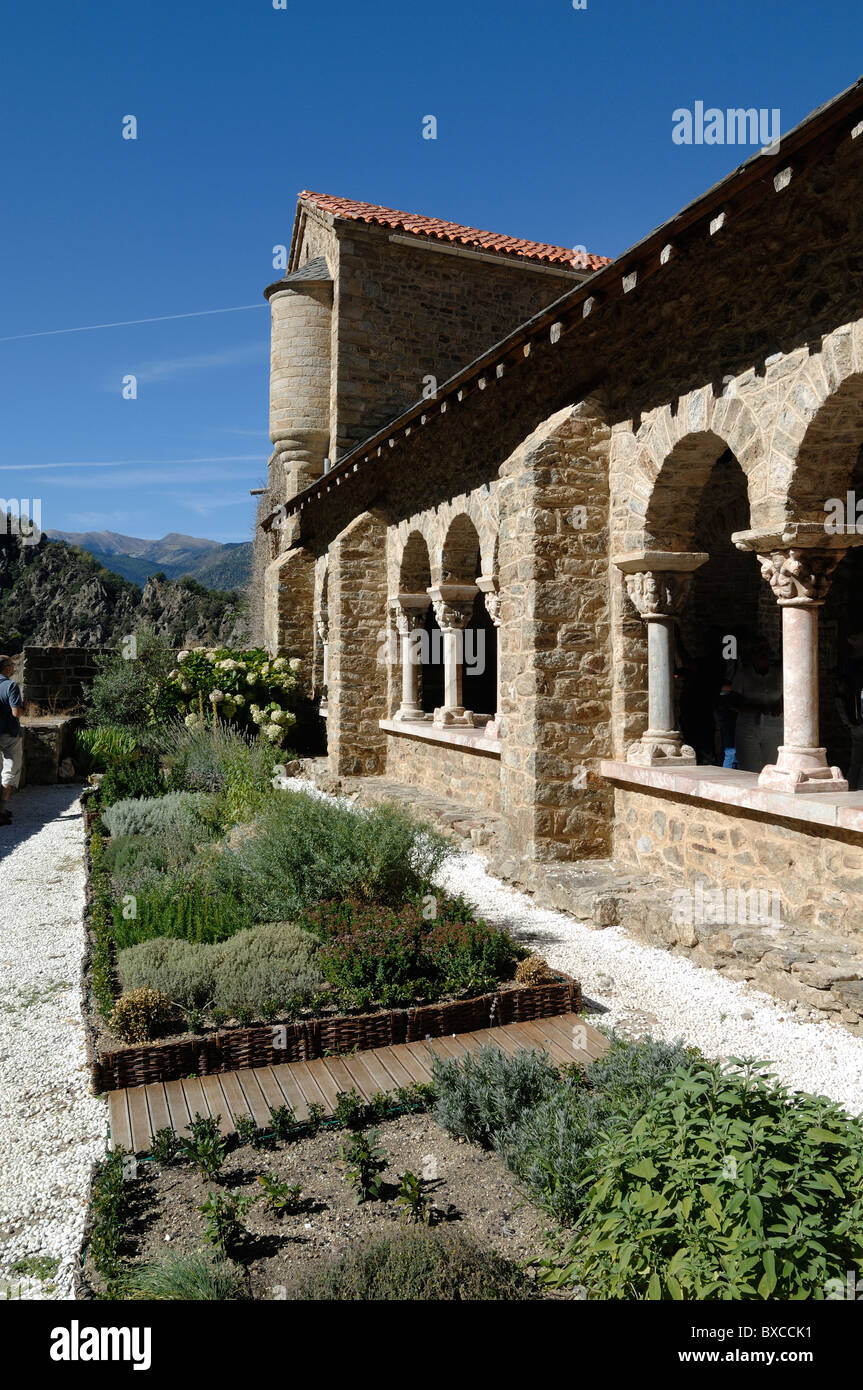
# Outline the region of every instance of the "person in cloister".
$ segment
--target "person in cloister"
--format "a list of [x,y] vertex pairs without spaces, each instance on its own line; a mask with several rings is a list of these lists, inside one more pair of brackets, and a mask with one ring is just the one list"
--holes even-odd
[[730,704],[737,711],[736,732],[736,758],[738,768],[748,772],[759,772],[766,765],[775,763],[783,734],[782,701],[783,690],[781,665],[773,660],[769,647],[762,637],[754,637],[743,649],[740,662],[731,683]]

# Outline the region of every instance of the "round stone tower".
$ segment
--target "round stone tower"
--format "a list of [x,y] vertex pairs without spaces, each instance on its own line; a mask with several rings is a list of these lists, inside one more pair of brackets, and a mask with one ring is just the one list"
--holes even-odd
[[270,490],[274,506],[291,497],[323,473],[330,435],[330,355],[333,284],[325,258],[319,256],[272,285],[264,292],[271,307],[270,436],[274,447],[270,475]]

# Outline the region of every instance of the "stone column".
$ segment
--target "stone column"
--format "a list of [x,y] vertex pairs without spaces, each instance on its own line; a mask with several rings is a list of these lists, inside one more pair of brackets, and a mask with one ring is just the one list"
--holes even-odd
[[322,678],[320,702],[320,708],[322,712],[326,711],[328,698],[329,662],[328,617],[326,613],[320,613],[316,623],[316,627],[322,650]]
[[695,750],[683,744],[676,726],[674,703],[674,624],[683,606],[695,570],[709,559],[707,553],[643,551],[615,557],[613,562],[624,574],[628,595],[648,627],[648,727],[641,739],[627,749],[627,762],[648,766],[695,765]]
[[463,654],[463,633],[472,615],[474,601],[477,590],[475,585],[442,584],[430,587],[428,593],[433,604],[435,616],[442,633],[444,665],[444,704],[434,710],[433,723],[438,726],[458,725],[472,727],[476,724],[473,712],[464,708],[462,702]]
[[759,776],[759,786],[795,793],[848,791],[848,785],[839,768],[827,765],[825,747],[819,747],[818,610],[823,604],[829,590],[832,574],[848,547],[849,537],[842,537],[839,545],[830,543],[822,526],[801,524],[784,533],[755,532],[737,533],[732,537],[739,550],[756,549],[762,572],[782,610],[783,741],[775,764],[764,766]]
[[426,614],[432,601],[428,593],[398,593],[389,600],[399,636],[402,682],[402,694],[401,705],[393,717],[397,721],[410,721],[423,720],[425,716],[420,702],[419,677],[421,662],[421,651],[416,634],[423,630]]
[[485,726],[485,736],[494,739],[501,738],[501,655],[499,634],[501,623],[501,600],[498,575],[479,576],[476,582],[479,590],[483,593],[487,612],[495,629],[497,640],[496,665],[497,682],[495,711],[492,718]]

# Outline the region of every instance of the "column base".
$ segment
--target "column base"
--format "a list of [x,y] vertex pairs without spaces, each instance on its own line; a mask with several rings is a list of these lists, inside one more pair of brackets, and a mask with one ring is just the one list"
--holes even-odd
[[420,705],[410,705],[402,704],[392,717],[395,722],[414,722],[427,720],[432,717],[421,709]]
[[780,746],[776,763],[764,767],[759,775],[758,785],[767,789],[799,794],[818,792],[840,793],[849,791],[849,786],[839,767],[829,767],[826,762],[826,750],[822,748],[807,748],[792,746]]
[[691,766],[696,764],[696,756],[693,748],[682,743],[679,737],[648,731],[639,741],[631,744],[627,751],[626,761],[631,764],[653,767],[669,767]]
[[460,707],[443,707],[435,708],[433,722],[436,727],[460,726],[465,727],[477,727],[473,711]]

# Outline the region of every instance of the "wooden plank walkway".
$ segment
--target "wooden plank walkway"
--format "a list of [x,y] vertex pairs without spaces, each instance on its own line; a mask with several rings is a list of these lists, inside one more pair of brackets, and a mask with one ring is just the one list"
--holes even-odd
[[233,1114],[251,1114],[260,1127],[270,1124],[269,1106],[292,1105],[298,1119],[307,1118],[310,1103],[322,1104],[327,1115],[334,1113],[338,1091],[356,1090],[367,1101],[378,1091],[388,1092],[411,1083],[431,1080],[430,1051],[453,1059],[483,1045],[499,1047],[511,1055],[527,1047],[545,1048],[554,1064],[587,1064],[607,1051],[607,1040],[580,1015],[568,1014],[548,1019],[510,1024],[474,1032],[302,1062],[285,1063],[163,1083],[154,1083],[108,1092],[110,1145],[141,1153],[149,1150],[154,1133],[170,1125],[179,1134],[187,1133],[189,1120],[196,1114],[220,1116],[220,1130],[226,1135],[234,1132]]

